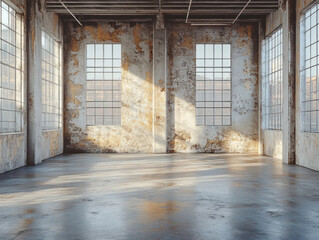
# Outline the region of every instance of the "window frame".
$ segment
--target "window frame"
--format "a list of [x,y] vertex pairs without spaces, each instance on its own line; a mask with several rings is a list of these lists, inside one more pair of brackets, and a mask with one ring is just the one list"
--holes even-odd
[[[319,6],[319,1],[315,1],[304,9],[302,12],[300,20],[300,31],[299,35],[300,41],[300,62],[299,71],[300,81],[299,85],[300,89],[299,94],[300,114],[299,118],[300,122],[300,131],[305,133],[312,134],[318,134],[319,132],[319,71]],[[312,82],[313,77],[311,73],[313,67],[316,71],[316,79],[315,83],[316,87],[316,92],[310,91],[313,89]],[[313,7],[317,7],[314,11],[316,18],[314,25],[312,27],[311,18],[312,14],[311,12]],[[310,77],[310,81],[309,88],[310,92],[308,93],[306,87],[307,81],[307,70],[309,70]],[[311,30],[316,27],[316,34],[314,42],[312,44],[311,35],[312,37]],[[316,54],[313,56],[311,56],[311,49],[312,45],[316,45]],[[315,127],[313,130],[312,119],[312,113],[315,113],[316,117],[315,123]],[[308,11],[310,20],[309,25],[309,29],[307,29],[306,24],[307,15]],[[309,41],[309,45],[306,45],[307,35],[308,30],[310,32]],[[309,125],[307,125],[307,121],[305,121],[307,112],[309,112]],[[307,58],[307,47],[311,48],[309,58]],[[313,100],[311,96],[315,92],[317,97]],[[315,102],[316,107],[312,110],[312,103]],[[310,97],[310,99],[306,100],[307,93]],[[316,63],[312,63],[312,59],[316,59]],[[311,110],[307,110],[307,103],[309,103],[309,109]],[[309,66],[307,66],[307,61],[309,61]]]
[[[283,30],[282,26],[279,26],[263,39],[262,43],[261,54],[262,52],[261,61],[261,77],[262,107],[262,130],[276,130],[281,131],[283,126],[283,64]],[[278,74],[276,75],[281,74],[273,81],[276,88],[280,88],[280,104],[269,104],[273,99],[273,93],[270,93],[271,83],[270,76]],[[280,57],[281,57],[281,63],[280,68],[274,71],[269,69],[274,59]],[[274,46],[269,47],[269,43],[267,41],[275,41],[271,39],[276,36],[277,33],[281,38],[281,42]],[[280,46],[281,52],[277,54],[270,59],[268,55],[273,55],[274,48]],[[274,123],[269,120],[271,115],[279,116],[279,124],[276,119]],[[280,112],[268,112],[273,110],[271,109],[280,107]]]
[[[233,108],[233,68],[233,42],[219,42],[215,42],[201,43],[196,43],[195,48],[195,106],[196,126],[207,127],[228,127],[232,126]],[[222,68],[220,69],[229,68],[231,72],[226,72],[230,74],[230,80],[224,80],[223,77],[219,80],[214,79],[210,80],[215,84],[216,81],[224,82],[225,81],[229,81],[230,85],[230,101],[224,101],[223,98],[224,87],[220,90],[222,93],[222,101],[206,101],[206,96],[206,91],[213,91],[215,90],[210,90],[206,88],[206,81],[208,81],[205,76],[203,80],[197,80],[197,67],[198,69],[197,62],[198,58],[197,57],[197,45],[204,45],[204,57],[198,59],[205,61],[208,59],[215,61],[216,59],[221,61],[226,60],[230,61],[230,67],[224,67],[223,64],[219,67],[214,67],[216,66],[210,67],[214,69],[213,74],[221,72],[216,72],[215,68]],[[207,114],[206,113],[206,108],[211,108],[214,112],[216,108],[220,108],[222,111],[222,115],[217,115],[221,117],[221,124],[216,124],[214,119],[215,114],[207,116],[212,116],[213,124],[207,124],[206,119]],[[222,45],[222,58],[216,58],[214,54],[212,58],[206,57],[206,49],[205,51],[207,45],[213,45],[213,49],[215,49],[215,45]],[[199,81],[203,81],[205,85],[202,91],[204,92],[204,101],[197,101],[197,90],[198,92],[197,83]],[[228,45],[230,49],[230,58],[224,58],[223,53],[223,45]],[[224,115],[229,118],[229,124],[224,124],[223,113],[224,109],[229,109],[231,115]],[[222,105],[222,107],[206,107],[206,103],[207,102],[212,102],[210,103],[220,102]],[[204,109],[204,115],[197,115],[198,108]],[[205,102],[205,107],[197,107],[197,102]],[[198,116],[203,116],[204,120],[202,124],[198,122]],[[223,107],[224,103],[228,103],[231,105],[228,107]],[[204,69],[207,68],[204,63]],[[204,74],[208,73],[204,70]],[[222,74],[225,73],[222,69]]]
[[[45,28],[42,28],[41,31],[41,127],[42,131],[46,132],[49,131],[58,131],[62,129],[63,125],[63,77],[62,73],[63,65],[63,60],[62,45],[61,41]],[[58,64],[57,69],[58,75],[59,81],[58,79],[59,84],[57,85],[58,89],[58,113],[57,115],[58,119],[57,123],[57,127],[44,126],[43,123],[43,118],[44,114],[54,114],[52,113],[44,113],[43,106],[44,108],[43,97],[43,81],[48,82],[51,84],[55,84],[55,83],[46,79],[43,79],[43,65],[42,67],[43,61],[43,51],[47,51],[42,49],[42,41],[43,33],[44,33],[48,36],[54,41],[54,46],[57,42],[58,48]],[[51,66],[56,67],[50,63],[45,62]]]
[[[90,42],[85,44],[85,82],[86,80],[85,88],[86,92],[85,93],[85,103],[86,117],[85,115],[86,123],[86,127],[102,126],[113,127],[118,127],[122,126],[122,76],[123,78],[122,71],[122,43],[102,43]],[[103,98],[102,104],[103,102],[103,115],[97,115],[96,112],[92,115],[88,115],[88,109],[91,108],[95,110],[102,107],[88,107],[88,102],[94,102],[94,106],[97,101],[96,100],[92,101],[88,101],[88,94],[87,96],[88,90],[88,81],[112,81],[112,101],[105,101]],[[88,60],[92,60],[99,59],[103,61],[103,67],[99,67],[105,69],[104,62],[105,59],[109,60],[111,59],[112,63],[112,67],[105,67],[112,69],[112,80],[104,80],[104,69],[103,72],[103,78],[99,80],[93,79],[88,80],[88,74],[93,72],[88,72],[88,68],[100,68],[95,66],[88,66]],[[113,101],[114,93],[113,81],[118,81],[120,86],[119,89],[114,90],[119,92],[119,101]],[[111,45],[112,49],[112,58],[105,58],[104,55],[104,45]],[[112,115],[105,115],[111,118],[112,124],[106,124],[104,117],[105,117],[104,110],[106,108],[112,108]],[[96,58],[95,53],[95,49],[96,45],[103,45],[103,58]],[[87,53],[88,49],[88,45],[94,45],[94,58],[88,58]],[[114,45],[120,45],[120,58],[115,58],[113,53],[114,49]],[[96,124],[96,116],[103,116],[103,124]],[[94,124],[88,124],[88,116],[94,116]],[[113,66],[113,60],[120,60],[120,67]],[[113,73],[120,73],[120,80],[114,80]],[[112,103],[112,107],[104,107],[104,103],[108,102]],[[114,114],[114,109],[119,109],[119,115]],[[118,68],[121,70],[118,72],[114,72],[114,68]],[[114,108],[114,103],[118,103],[119,107],[115,106]],[[114,119],[118,116],[117,123]],[[96,88],[94,86],[94,90],[90,91],[96,91]],[[103,89],[104,92],[108,90]],[[95,70],[93,73],[96,74]],[[104,99],[104,93],[103,96]]]
[[[14,57],[14,68],[11,63],[5,63],[1,57],[0,65],[1,69],[0,72],[1,76],[0,99],[11,102],[14,101],[15,106],[15,110],[7,109],[4,107],[0,106],[0,112],[5,111],[9,111],[14,112],[14,121],[2,121],[0,114],[0,135],[22,134],[24,130],[24,108],[25,110],[24,102],[25,102],[24,98],[25,94],[24,90],[25,86],[25,33],[24,35],[25,28],[24,24],[25,24],[22,14],[22,11],[10,1],[0,0],[0,15],[1,35],[0,40],[6,43],[10,47],[14,47],[14,53],[10,52],[10,49],[6,50],[1,46],[1,52],[7,53],[9,57]],[[2,84],[2,70],[3,66],[7,67],[9,71],[13,70],[15,76],[14,81],[14,90],[10,87],[5,88]],[[2,22],[2,4],[6,4],[9,12],[10,9],[14,11],[14,29],[7,25]],[[4,39],[2,33],[2,25],[6,26],[9,30],[13,31],[14,35],[14,44],[12,41]],[[2,96],[3,89],[7,89],[9,91],[14,91],[14,100],[9,99]],[[1,125],[2,122],[14,123],[14,130],[8,126],[7,130],[4,130]],[[8,82],[10,85],[10,80],[8,77]],[[10,16],[8,14],[8,22]],[[16,77],[20,74],[20,78]]]

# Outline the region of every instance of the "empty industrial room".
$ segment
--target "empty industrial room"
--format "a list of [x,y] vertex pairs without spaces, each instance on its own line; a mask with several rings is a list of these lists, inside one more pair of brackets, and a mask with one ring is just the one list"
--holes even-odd
[[319,0],[0,0],[0,240],[49,240],[116,239],[123,240],[152,239],[174,240],[178,239],[273,240],[319,240]]

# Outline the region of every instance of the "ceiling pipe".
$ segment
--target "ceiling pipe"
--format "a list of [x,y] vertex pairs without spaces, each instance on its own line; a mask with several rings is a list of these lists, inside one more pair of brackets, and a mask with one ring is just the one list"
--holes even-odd
[[191,26],[231,26],[231,23],[191,23]]
[[84,26],[82,24],[75,16],[67,7],[62,1],[63,0],[59,0],[59,1],[62,5],[70,14],[78,23],[80,26]]
[[188,23],[188,20],[190,12],[192,1],[193,0],[190,0],[189,4],[186,18],[185,23]]
[[248,0],[248,2],[246,4],[237,16],[233,21],[232,24],[234,24],[240,16],[242,13],[244,11],[251,1],[252,0]]
[[[208,25],[213,26],[230,26],[230,25],[235,23],[252,0],[248,0],[248,2],[246,4],[236,17],[231,23],[191,23],[191,26],[203,26],[207,25],[208,27]],[[186,19],[185,23],[189,23],[188,21],[191,7],[192,1],[193,0],[190,0],[187,13]]]

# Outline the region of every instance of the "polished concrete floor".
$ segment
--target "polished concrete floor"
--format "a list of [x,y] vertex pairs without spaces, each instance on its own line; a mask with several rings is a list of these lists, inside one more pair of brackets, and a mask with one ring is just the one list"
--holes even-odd
[[52,239],[62,240],[83,239],[126,239],[130,240],[139,239],[264,239],[274,240],[279,239],[319,239],[319,173],[302,167],[281,164],[279,160],[255,155],[228,155],[191,154],[152,155],[75,154],[60,156],[50,159],[35,167],[26,167],[0,175],[0,240],[17,239],[43,240]]

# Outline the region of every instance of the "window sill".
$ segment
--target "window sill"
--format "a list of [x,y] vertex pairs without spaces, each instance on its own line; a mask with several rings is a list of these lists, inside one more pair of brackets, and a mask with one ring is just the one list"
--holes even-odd
[[15,132],[11,133],[0,133],[0,137],[3,136],[16,135],[22,135],[25,133],[23,132]]
[[62,131],[62,128],[58,129],[46,130],[42,130],[42,132],[53,132]]

